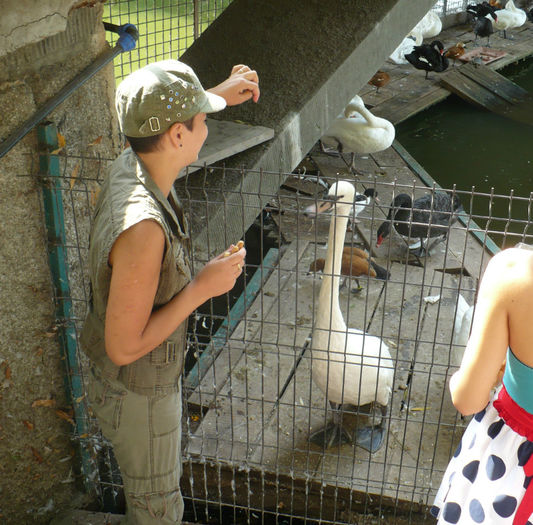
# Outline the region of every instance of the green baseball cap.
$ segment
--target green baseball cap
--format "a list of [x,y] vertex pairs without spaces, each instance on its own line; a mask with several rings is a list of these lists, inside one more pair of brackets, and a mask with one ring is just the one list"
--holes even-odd
[[210,113],[219,111],[225,108],[226,102],[224,98],[204,90],[199,80],[193,70],[185,64],[176,60],[165,60],[150,64],[137,70],[126,77],[119,85],[116,92],[115,102],[121,130],[128,137],[147,137],[162,134],[174,123],[187,121],[199,113]]

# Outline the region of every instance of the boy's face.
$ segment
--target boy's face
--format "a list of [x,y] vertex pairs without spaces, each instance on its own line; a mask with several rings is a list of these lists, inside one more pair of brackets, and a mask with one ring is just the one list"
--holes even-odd
[[199,113],[193,117],[193,125],[191,131],[187,130],[184,132],[188,134],[188,138],[186,146],[188,155],[190,159],[189,163],[195,162],[198,158],[199,152],[206,139],[208,134],[208,130],[206,122],[206,113]]

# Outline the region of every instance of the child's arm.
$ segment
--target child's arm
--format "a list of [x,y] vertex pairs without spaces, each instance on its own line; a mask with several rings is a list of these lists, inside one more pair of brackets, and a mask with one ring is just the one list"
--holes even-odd
[[237,278],[241,274],[246,250],[242,248],[228,256],[224,253],[208,262],[189,284],[167,304],[155,310],[153,309],[159,278],[165,243],[163,231],[156,222],[147,220],[139,223],[121,234],[113,246],[110,257],[112,268],[112,276],[106,314],[105,333],[106,350],[111,360],[118,365],[126,365],[147,354],[167,338],[194,310],[208,299],[225,293],[233,287]]
[[259,79],[256,71],[250,69],[248,66],[240,64],[233,67],[229,77],[220,84],[207,90],[224,98],[228,106],[238,105],[252,98],[254,102],[258,101],[260,95],[259,84]]
[[460,368],[452,377],[450,381],[450,389],[454,406],[464,415],[470,415],[483,409],[489,401],[490,391],[502,376],[502,368],[509,343],[508,310],[507,306],[513,292],[512,287],[509,283],[510,274],[507,267],[509,257],[505,252],[500,252],[489,263],[482,279],[477,300],[471,333]]

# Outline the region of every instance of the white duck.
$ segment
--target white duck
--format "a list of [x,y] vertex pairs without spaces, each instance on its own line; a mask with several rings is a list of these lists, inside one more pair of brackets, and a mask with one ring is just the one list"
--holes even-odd
[[463,295],[459,293],[454,322],[454,326],[452,356],[452,365],[459,366],[462,360],[462,356],[470,335],[474,309],[474,305],[469,305]]
[[527,16],[526,12],[516,7],[513,0],[509,0],[504,9],[501,9],[496,12],[497,16],[497,20],[492,20],[487,14],[487,18],[492,21],[494,29],[499,31],[503,31],[504,38],[507,38],[506,34],[506,30],[520,27],[526,22]]
[[430,9],[423,18],[418,22],[413,31],[417,31],[421,33],[423,39],[432,38],[438,35],[442,30],[442,23],[440,18],[436,12]]
[[402,64],[408,64],[408,62],[405,58],[405,54],[410,54],[413,50],[415,45],[417,46],[421,44],[423,40],[422,33],[419,31],[413,29],[402,41],[398,46],[391,54],[389,58],[393,63],[401,65]]
[[348,152],[352,154],[350,168],[354,169],[355,154],[363,155],[382,151],[390,147],[395,137],[395,129],[392,123],[385,119],[375,116],[367,109],[361,97],[356,94],[346,107],[343,114],[339,116],[334,120],[321,138],[322,145],[331,148],[335,148],[341,153]]
[[[317,308],[316,320],[312,335],[312,377],[317,386],[322,390],[333,409],[333,421],[324,428],[314,433],[309,438],[314,442],[328,447],[345,441],[352,442],[371,452],[376,452],[382,445],[385,433],[384,420],[392,389],[394,370],[394,365],[388,347],[380,338],[346,326],[339,304],[339,286],[342,258],[348,215],[353,204],[355,192],[354,186],[345,180],[332,185],[327,196],[318,207],[314,205],[307,208],[306,213],[312,215],[333,209],[328,238],[328,247]],[[375,402],[380,405],[382,415],[380,424],[357,429],[353,437],[341,425],[341,416],[338,410],[341,404],[364,405]]]

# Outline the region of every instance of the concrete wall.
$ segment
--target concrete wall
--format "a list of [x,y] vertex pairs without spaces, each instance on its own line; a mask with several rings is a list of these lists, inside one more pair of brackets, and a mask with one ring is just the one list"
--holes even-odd
[[[57,411],[69,412],[64,392],[64,369],[54,325],[54,306],[48,262],[40,191],[36,173],[36,136],[32,131],[0,161],[0,228],[2,243],[0,254],[0,459],[0,523],[47,523],[55,513],[71,506],[81,506],[85,500],[77,483],[76,461],[72,457],[78,443],[71,441],[73,428]],[[50,1],[46,2],[11,2],[0,18],[3,51],[9,50],[0,60],[0,141],[4,139],[49,98],[108,47],[101,22],[102,4],[76,9],[67,14],[72,2]],[[110,157],[115,154],[118,136],[112,104],[114,85],[112,66],[107,66],[49,115],[67,141],[61,160],[69,176],[80,159],[64,157],[84,155]],[[71,201],[78,214],[81,243],[87,242],[86,229],[90,212],[86,192],[78,191],[81,202]],[[79,178],[94,177],[90,162],[80,163]],[[36,42],[20,47],[24,25],[32,29],[28,37]],[[35,406],[34,401],[50,400],[51,406]],[[84,190],[83,182],[74,181],[73,190]],[[87,146],[101,135],[101,142],[92,148]],[[39,37],[47,32],[57,34],[39,41]],[[10,42],[7,19],[13,28]]]
[[[434,4],[436,0],[363,0],[356,2],[349,0],[313,0],[305,2],[298,0],[235,0],[184,54],[182,59],[193,67],[206,87],[213,85],[224,79],[233,64],[244,63],[257,70],[260,76],[261,98],[257,105],[250,103],[227,109],[214,117],[229,120],[238,120],[276,129],[274,139],[227,160],[226,167],[244,166],[276,172],[291,172],[308,152],[347,103],[367,82],[406,35]],[[219,206],[209,207],[211,229],[207,231],[201,221],[196,221],[197,234],[193,236],[198,252],[207,257],[224,250],[224,239],[240,239],[264,204],[256,196],[260,187],[263,194],[276,193],[279,178],[266,176],[261,181],[259,173],[248,174],[243,183],[239,173],[228,173],[223,177],[210,176],[209,183],[215,201],[217,192],[224,186],[233,194],[228,197],[228,206],[243,209],[244,219],[238,214],[223,214]],[[203,216],[199,206],[197,217]],[[205,198],[199,193],[198,200]]]
[[0,56],[5,55],[29,44],[39,42],[45,38],[64,31],[67,25],[68,14],[70,10],[80,0],[41,0],[37,2],[32,0],[3,0],[2,5],[2,15],[0,19]]

